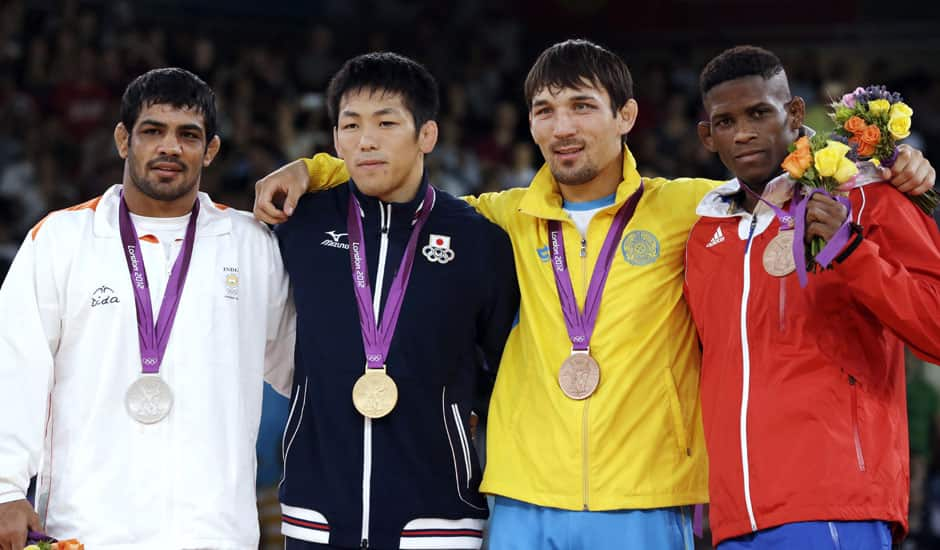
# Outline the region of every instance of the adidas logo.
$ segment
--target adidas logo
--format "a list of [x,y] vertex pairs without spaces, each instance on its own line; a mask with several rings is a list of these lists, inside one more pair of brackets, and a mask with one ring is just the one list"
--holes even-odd
[[706,247],[707,248],[714,246],[724,241],[725,238],[720,227],[718,227]]

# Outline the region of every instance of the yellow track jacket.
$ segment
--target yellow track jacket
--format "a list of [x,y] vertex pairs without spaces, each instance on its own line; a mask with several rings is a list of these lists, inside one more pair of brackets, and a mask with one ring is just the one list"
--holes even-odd
[[[550,262],[547,220],[561,220],[573,288],[582,309],[590,278],[614,214],[641,183],[634,157],[625,147],[623,173],[614,204],[594,215],[585,241],[562,209],[562,196],[546,164],[527,187],[465,198],[482,214],[508,232],[511,237],[521,294],[519,322],[506,344],[490,406],[487,429],[487,461],[481,490],[538,505],[571,510],[607,510],[669,507],[707,501],[707,462],[700,411],[699,380],[700,351],[695,329],[682,295],[685,242],[696,218],[695,209],[705,194],[720,183],[709,180],[644,178],[645,192],[622,236],[605,287],[589,351],[602,368],[599,389],[583,402],[570,399],[559,390],[557,372],[571,350]],[[341,161],[323,154],[306,160],[312,188],[331,187],[350,178]]]

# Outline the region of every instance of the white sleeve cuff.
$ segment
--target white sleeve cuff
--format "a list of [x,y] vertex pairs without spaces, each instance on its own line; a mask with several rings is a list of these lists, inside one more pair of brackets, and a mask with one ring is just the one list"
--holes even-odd
[[26,495],[21,490],[14,488],[5,483],[0,483],[0,504],[3,504],[19,500],[26,500]]

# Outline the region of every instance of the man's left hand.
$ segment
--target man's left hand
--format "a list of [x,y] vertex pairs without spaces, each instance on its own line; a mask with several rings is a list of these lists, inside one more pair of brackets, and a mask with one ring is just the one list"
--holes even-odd
[[810,243],[814,237],[819,237],[829,242],[847,218],[848,212],[844,205],[832,198],[820,193],[815,193],[807,204],[805,242]]

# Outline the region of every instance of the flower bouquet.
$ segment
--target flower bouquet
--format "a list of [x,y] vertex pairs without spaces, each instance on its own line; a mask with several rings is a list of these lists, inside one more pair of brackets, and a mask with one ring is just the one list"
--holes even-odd
[[[827,139],[819,133],[811,137],[803,136],[789,146],[789,155],[784,159],[782,166],[796,183],[793,196],[794,227],[794,259],[801,286],[807,286],[807,271],[816,271],[818,267],[827,268],[847,243],[850,233],[851,205],[845,196],[847,191],[854,183],[858,168],[849,155],[851,149],[847,144]],[[808,249],[804,246],[805,219],[808,200],[816,193],[822,193],[835,199],[846,207],[849,214],[842,226],[829,242],[817,236],[810,241]]]
[[27,545],[23,550],[84,550],[84,545],[80,543],[77,539],[71,539],[59,541],[41,533],[30,531],[27,538]]
[[[861,161],[868,161],[875,165],[882,165],[889,168],[894,165],[898,152],[896,142],[909,136],[913,111],[898,93],[890,92],[883,86],[870,86],[864,89],[860,87],[845,95],[838,101],[830,104],[831,109],[830,116],[837,125],[832,137],[852,147],[853,157]],[[933,189],[922,195],[908,197],[929,216],[940,202],[940,194]]]

